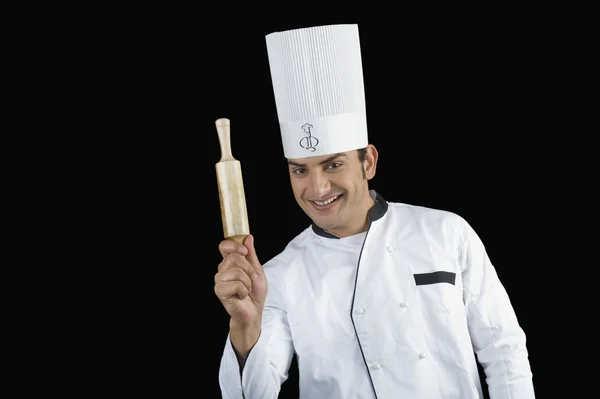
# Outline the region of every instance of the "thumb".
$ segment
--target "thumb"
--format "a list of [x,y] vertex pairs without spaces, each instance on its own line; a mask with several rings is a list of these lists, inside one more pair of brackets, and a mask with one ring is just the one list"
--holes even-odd
[[246,258],[258,273],[262,275],[262,267],[258,259],[254,245],[254,239],[253,235],[249,235],[243,240],[243,245],[247,248],[248,252]]

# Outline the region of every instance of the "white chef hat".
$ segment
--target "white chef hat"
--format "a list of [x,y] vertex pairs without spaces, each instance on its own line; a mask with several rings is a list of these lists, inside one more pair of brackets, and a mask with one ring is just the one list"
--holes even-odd
[[334,25],[318,26],[271,33],[266,36],[267,51],[285,158],[291,159],[332,154],[366,147],[368,143],[365,97],[358,26],[354,24],[338,24]]

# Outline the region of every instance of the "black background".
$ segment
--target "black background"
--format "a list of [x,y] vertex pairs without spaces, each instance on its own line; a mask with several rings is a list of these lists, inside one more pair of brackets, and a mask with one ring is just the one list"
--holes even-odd
[[[230,117],[233,154],[242,163],[250,224],[261,260],[270,258],[307,225],[308,220],[294,202],[283,157],[263,35],[273,31],[326,23],[358,23],[361,39],[370,141],[380,150],[377,174],[370,184],[389,200],[417,204],[454,211],[467,219],[481,236],[507,290],[526,333],[536,385],[544,381],[540,335],[542,319],[535,313],[542,298],[536,297],[535,289],[542,266],[536,262],[536,219],[540,217],[543,187],[537,187],[535,153],[537,144],[530,134],[536,118],[541,76],[536,54],[540,38],[517,20],[482,20],[439,25],[425,21],[419,26],[404,27],[402,21],[355,18],[284,19],[258,25],[251,23],[238,25],[235,30],[217,33],[214,41],[213,78],[206,96],[210,112],[202,113],[198,131],[206,135],[211,161],[219,161],[219,149],[213,121],[220,117]],[[209,302],[215,315],[211,341],[216,342],[206,366],[215,378],[207,382],[216,388],[216,376],[228,319],[215,300]],[[220,218],[215,179],[211,177],[208,186],[207,224],[209,239],[216,245],[220,238]],[[214,252],[199,290],[210,296],[211,275],[220,259]],[[292,369],[290,381],[283,387],[281,397],[297,397],[297,373]]]
[[[97,192],[104,205],[93,210],[100,223],[110,223],[111,234],[102,240],[97,255],[116,269],[97,271],[99,277],[111,280],[109,295],[100,305],[111,303],[118,312],[105,315],[112,320],[96,349],[111,364],[102,376],[105,381],[129,383],[128,393],[161,392],[161,397],[219,398],[218,369],[228,329],[228,316],[213,292],[215,273],[221,258],[217,247],[223,236],[215,167],[221,156],[215,125],[216,118],[230,118],[233,156],[241,162],[250,224],[259,258],[264,262],[282,250],[310,222],[294,201],[282,149],[264,37],[269,32],[323,24],[358,23],[360,32],[370,141],[379,151],[377,174],[370,184],[388,200],[454,211],[464,217],[481,236],[527,335],[537,397],[544,398],[558,383],[550,377],[556,353],[546,349],[551,314],[562,306],[546,283],[557,261],[551,250],[557,243],[550,230],[555,227],[551,200],[564,188],[555,186],[556,170],[562,159],[553,153],[559,145],[548,130],[562,122],[551,104],[558,84],[552,83],[557,69],[553,52],[560,28],[545,20],[539,10],[426,10],[416,14],[372,7],[299,13],[249,7],[244,11],[215,3],[215,10],[196,13],[183,9],[161,15],[160,9],[129,15],[124,24],[133,28],[114,38],[109,59],[99,60],[105,73],[95,76],[97,86],[116,88],[97,123],[107,132],[96,137],[112,146],[100,168],[116,170],[108,192]],[[281,398],[297,398],[297,371],[291,370],[291,378],[283,387]],[[128,115],[115,130],[114,116]]]

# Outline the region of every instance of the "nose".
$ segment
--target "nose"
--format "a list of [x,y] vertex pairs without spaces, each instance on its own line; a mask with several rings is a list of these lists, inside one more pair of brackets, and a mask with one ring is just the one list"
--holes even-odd
[[325,195],[331,190],[331,185],[330,181],[325,174],[321,172],[317,172],[312,174],[312,187],[315,197],[320,197]]

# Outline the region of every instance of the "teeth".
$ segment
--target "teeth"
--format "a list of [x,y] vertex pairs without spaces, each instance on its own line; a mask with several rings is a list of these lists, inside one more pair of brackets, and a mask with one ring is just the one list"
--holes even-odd
[[324,206],[332,202],[338,198],[338,196],[335,196],[323,202],[315,201],[314,201],[317,205],[322,206]]

